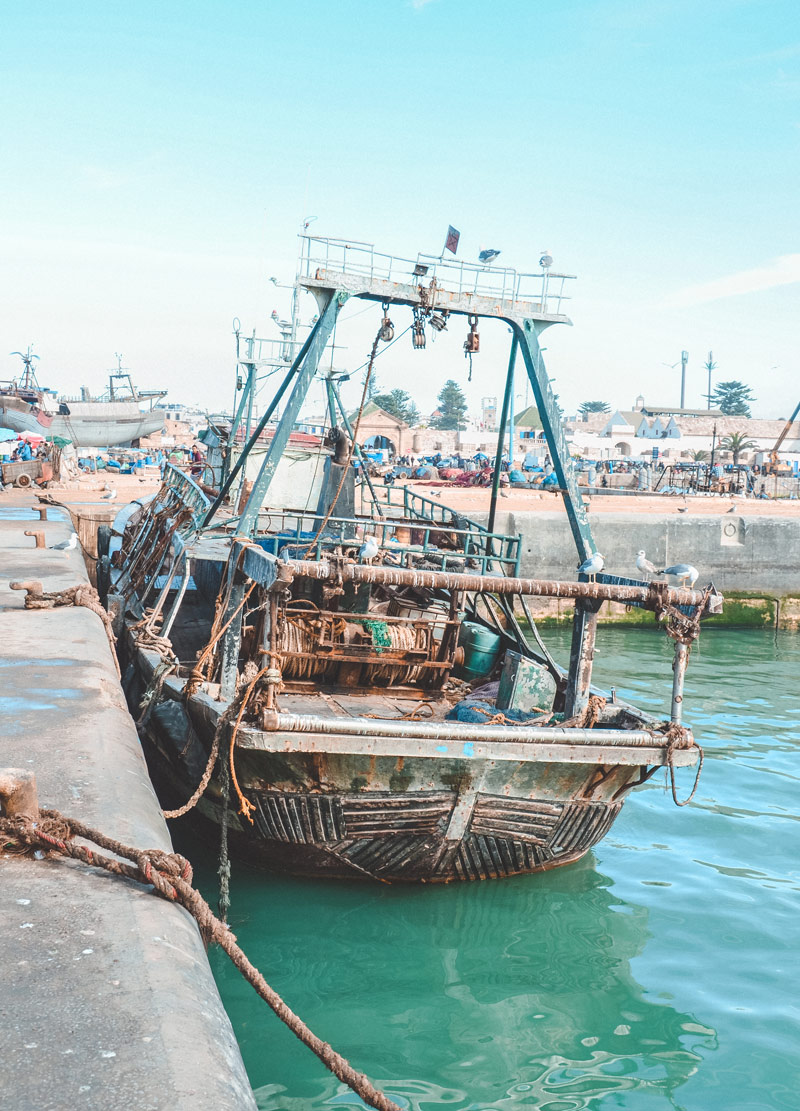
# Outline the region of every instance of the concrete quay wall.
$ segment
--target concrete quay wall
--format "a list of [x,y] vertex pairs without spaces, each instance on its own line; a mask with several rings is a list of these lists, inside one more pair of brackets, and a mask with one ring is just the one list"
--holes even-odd
[[[76,862],[0,854],[0,979],[0,1071],[6,1104],[17,1111],[146,1109],[150,1111],[254,1111],[255,1103],[232,1029],[221,1002],[198,929],[188,913],[132,883]],[[135,726],[127,710],[101,620],[85,607],[24,611],[24,593],[9,591],[9,581],[35,579],[52,591],[87,581],[80,550],[56,552],[49,546],[68,537],[71,526],[66,514],[50,509],[52,520],[44,522],[14,494],[14,503],[4,494],[0,513],[0,768],[23,768],[36,773],[40,806],[55,808],[133,847],[171,849],[170,837],[147,773]],[[35,549],[25,530],[43,530],[47,548]]]
[[[691,510],[687,514],[601,513],[590,517],[597,548],[604,556],[608,572],[637,578],[635,563],[637,552],[644,548],[649,559],[659,567],[681,562],[692,563],[700,571],[699,585],[712,582],[727,598],[724,624],[787,624],[795,627],[800,619],[800,518],[748,516],[746,512],[716,516],[698,514]],[[498,514],[496,529],[522,536],[521,574],[529,577],[575,579],[577,563],[576,551],[565,512],[508,512]],[[535,603],[537,615],[562,617],[572,612],[572,603]],[[625,607],[604,606],[600,619],[620,619],[625,613]],[[637,611],[632,618],[637,622],[642,615]]]

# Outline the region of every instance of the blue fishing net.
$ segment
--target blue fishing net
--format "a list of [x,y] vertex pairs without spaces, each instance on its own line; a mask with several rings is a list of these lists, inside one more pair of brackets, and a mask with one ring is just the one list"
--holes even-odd
[[502,714],[506,720],[518,723],[525,723],[538,716],[538,713],[528,713],[515,709],[499,710],[492,702],[476,699],[465,699],[455,705],[446,716],[446,720],[477,724],[486,724],[498,714]]

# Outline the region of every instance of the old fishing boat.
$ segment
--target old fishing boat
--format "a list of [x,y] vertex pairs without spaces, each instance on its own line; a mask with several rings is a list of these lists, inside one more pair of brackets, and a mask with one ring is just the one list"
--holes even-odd
[[[596,551],[537,341],[543,329],[569,320],[559,309],[565,275],[525,275],[421,258],[407,262],[340,242],[306,238],[299,285],[316,296],[320,318],[293,356],[273,401],[241,447],[236,447],[262,357],[250,342],[239,359],[247,382],[225,446],[216,497],[169,466],[161,490],[149,503],[127,506],[117,519],[111,555],[101,557],[100,577],[120,631],[126,689],[162,800],[180,814],[195,805],[241,848],[275,869],[313,876],[428,882],[477,879],[535,872],[577,860],[608,831],[629,792],[664,766],[674,779],[675,767],[697,764],[700,749],[681,720],[684,668],[702,616],[720,605],[719,595],[601,573],[563,582],[520,577],[520,539],[495,531],[496,481],[486,525],[405,488],[376,490],[360,466],[357,427],[350,427],[333,375],[326,376],[330,431],[323,446],[291,455],[288,440],[343,303],[351,296],[384,306],[366,377],[383,342],[393,337],[389,308],[410,310],[415,346],[423,344],[425,328],[467,317],[474,351],[479,320],[499,319],[511,328],[512,338],[498,456],[510,401],[514,362],[521,356],[536,399],[580,561]],[[593,689],[591,682],[597,612],[606,600],[654,609],[676,643],[670,720],[662,722]],[[532,596],[576,599],[569,667],[560,667],[538,637],[526,603]],[[277,425],[269,423],[280,402],[286,407]]]
[[158,390],[140,391],[134,385],[130,374],[120,366],[109,374],[108,390],[100,397],[93,397],[83,388],[81,398],[59,397],[54,390],[39,385],[32,361],[37,358],[29,349],[25,354],[17,352],[23,360],[23,370],[18,378],[0,383],[0,425],[18,433],[37,432],[46,439],[58,436],[73,443],[78,448],[129,445],[134,441],[162,429],[164,425],[163,413],[154,404],[166,395],[166,391]]

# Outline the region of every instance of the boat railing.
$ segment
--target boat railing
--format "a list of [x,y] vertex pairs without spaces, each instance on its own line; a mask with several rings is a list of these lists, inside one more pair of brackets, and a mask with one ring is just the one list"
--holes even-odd
[[539,312],[560,314],[563,301],[571,299],[565,291],[567,281],[575,279],[576,275],[557,272],[543,266],[539,271],[523,272],[504,266],[492,266],[420,253],[414,261],[376,251],[372,244],[362,242],[302,235],[300,277],[316,279],[328,273],[339,273],[373,281],[392,282],[403,285],[428,286],[433,280],[440,289],[459,295],[471,294],[489,297],[506,302],[531,301]]
[[209,500],[197,484],[174,465],[168,463],[164,465],[162,486],[150,501],[144,505],[144,514],[131,539],[130,546],[123,540],[123,570],[115,584],[115,591],[141,610],[149,593],[156,585],[161,574],[171,572],[187,538],[198,532],[210,504]]
[[189,509],[192,515],[190,528],[186,530],[199,529],[211,503],[209,499],[196,482],[175,464],[167,462],[164,466],[163,475],[163,499],[161,492],[155,496],[159,503],[163,500],[162,508],[166,508],[172,504],[179,504]]
[[427,520],[445,529],[462,529],[471,535],[470,548],[482,552],[488,557],[495,560],[506,574],[518,575],[521,555],[521,536],[490,532],[485,526],[440,502],[419,493],[405,485],[377,488],[380,498],[365,498],[364,507],[373,519],[379,520],[387,510],[398,509],[406,519],[418,522]]
[[411,567],[423,564],[432,569],[451,570],[453,564],[463,564],[483,574],[517,575],[519,567],[520,538],[493,533],[455,514],[454,519],[404,516],[359,518],[322,516],[297,510],[262,510],[254,541],[271,555],[295,558],[319,559],[336,551],[360,550],[367,533],[375,538],[383,553],[393,559],[397,566]]
[[237,362],[245,366],[252,365],[257,367],[268,366],[290,365],[302,347],[304,341],[288,338],[274,338],[258,337],[254,335],[240,339],[240,344],[237,356]]

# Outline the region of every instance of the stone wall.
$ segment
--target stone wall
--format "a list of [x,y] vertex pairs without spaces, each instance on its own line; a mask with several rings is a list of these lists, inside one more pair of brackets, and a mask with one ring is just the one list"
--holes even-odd
[[[800,518],[748,517],[746,509],[740,514],[705,516],[695,513],[666,515],[619,513],[597,515],[591,523],[598,549],[604,555],[608,572],[638,578],[635,563],[638,550],[643,548],[658,568],[681,562],[691,563],[700,571],[699,586],[712,582],[724,594],[729,596],[724,621],[729,624],[781,624],[796,628],[800,614]],[[575,580],[578,558],[565,513],[506,513],[498,515],[496,529],[522,536],[521,574],[526,577]],[[571,602],[536,603],[536,614],[564,621],[571,613]],[[604,606],[604,620],[629,618],[632,624],[652,620],[651,615],[621,607]]]

